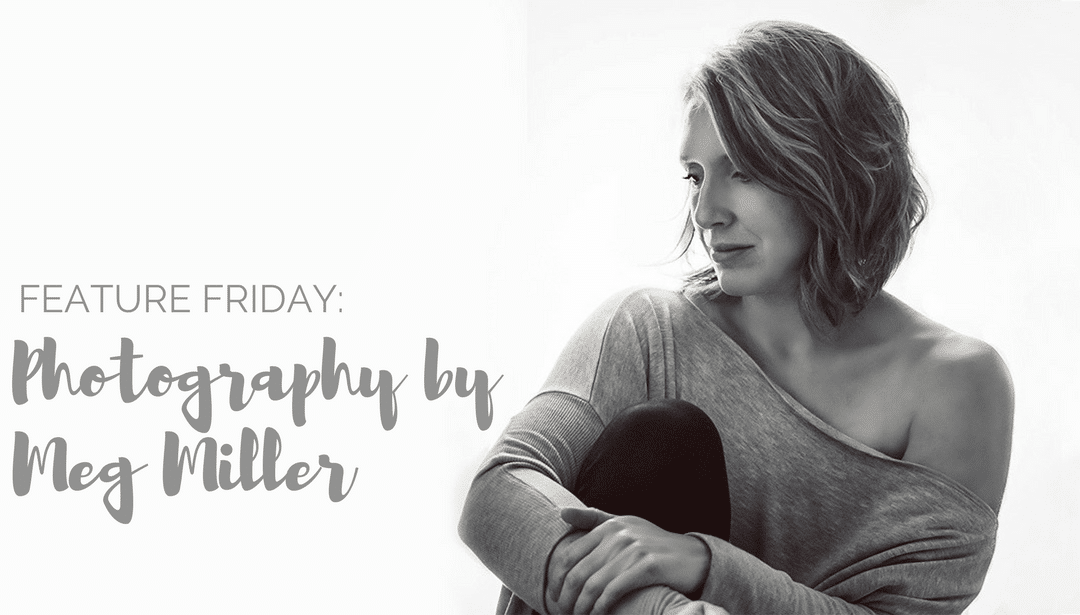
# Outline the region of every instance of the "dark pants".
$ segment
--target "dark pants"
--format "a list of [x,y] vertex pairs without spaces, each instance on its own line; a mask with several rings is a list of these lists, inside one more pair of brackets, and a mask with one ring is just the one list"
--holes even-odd
[[730,510],[727,476],[721,439],[711,420],[701,409],[685,401],[665,399],[652,401],[633,406],[620,413],[603,431],[584,461],[573,493],[589,506],[617,515],[632,515],[644,518],[668,531],[678,533],[697,532],[725,539],[729,538]]

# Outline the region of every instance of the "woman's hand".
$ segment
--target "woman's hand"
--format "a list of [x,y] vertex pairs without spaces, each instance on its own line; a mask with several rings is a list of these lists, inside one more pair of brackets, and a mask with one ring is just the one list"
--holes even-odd
[[593,508],[565,508],[560,512],[563,520],[586,533],[573,533],[556,545],[549,563],[546,599],[548,606],[554,614],[605,613],[630,591],[653,585],[665,585],[684,594],[697,594],[704,583],[710,559],[709,551],[704,542],[691,536],[668,532],[642,518],[631,516],[615,516]]

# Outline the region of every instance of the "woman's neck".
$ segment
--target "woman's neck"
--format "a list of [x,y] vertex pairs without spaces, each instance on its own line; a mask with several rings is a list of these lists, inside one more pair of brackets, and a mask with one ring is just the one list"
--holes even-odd
[[731,323],[741,336],[758,350],[776,359],[784,360],[797,357],[805,357],[820,349],[827,342],[819,338],[803,318],[797,300],[793,295],[785,297],[756,295],[745,297],[725,297],[720,300],[728,305],[727,313]]
[[847,353],[879,344],[893,337],[913,320],[911,310],[887,294],[882,292],[856,316],[849,317],[825,335],[813,329],[803,318],[797,298],[793,294],[785,297],[770,295],[759,295],[744,297],[723,296],[718,299],[730,332],[736,334],[760,352],[764,352],[774,360],[786,361],[802,359],[809,360],[820,359],[840,353]]

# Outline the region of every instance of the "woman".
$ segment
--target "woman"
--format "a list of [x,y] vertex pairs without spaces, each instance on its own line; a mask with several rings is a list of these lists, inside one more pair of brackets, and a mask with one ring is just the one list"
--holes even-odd
[[990,560],[1009,457],[1013,397],[1008,372],[993,348],[934,323],[880,289],[902,259],[926,202],[912,170],[905,115],[892,89],[865,59],[831,34],[801,24],[770,22],[752,25],[730,46],[715,53],[690,84],[681,157],[690,187],[689,237],[698,237],[713,260],[678,292],[640,290],[621,293],[602,306],[569,342],[541,393],[510,424],[473,482],[461,524],[462,537],[507,586],[499,612],[605,613],[686,612],[781,613],[959,613],[977,595]]

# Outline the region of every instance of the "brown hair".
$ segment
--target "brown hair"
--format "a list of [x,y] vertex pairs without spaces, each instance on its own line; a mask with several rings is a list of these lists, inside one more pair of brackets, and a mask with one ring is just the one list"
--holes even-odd
[[[913,234],[925,215],[927,201],[915,173],[908,142],[908,119],[891,84],[869,62],[838,37],[805,24],[769,21],[752,24],[730,45],[717,50],[693,77],[686,91],[687,104],[704,104],[712,115],[732,162],[743,172],[773,190],[795,200],[816,231],[799,279],[799,302],[804,319],[818,331],[826,332],[863,309],[878,293],[904,257]],[[715,273],[711,266],[687,276],[686,285],[718,292]],[[684,254],[696,233],[690,212],[680,245]]]

